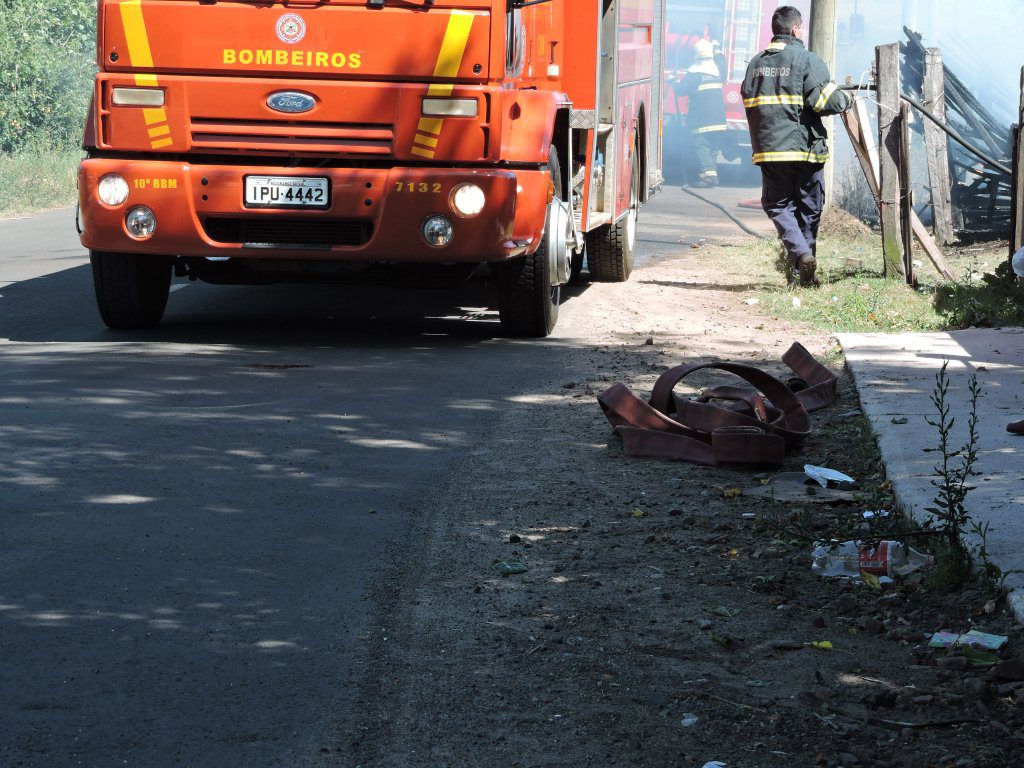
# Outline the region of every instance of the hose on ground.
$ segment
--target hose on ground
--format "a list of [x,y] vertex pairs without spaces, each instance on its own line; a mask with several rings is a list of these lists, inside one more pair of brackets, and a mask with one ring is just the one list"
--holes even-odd
[[749,227],[722,205],[709,199],[687,187],[682,187],[683,191],[708,204],[720,210],[745,232],[750,235],[758,239],[765,240],[775,239],[756,231]]

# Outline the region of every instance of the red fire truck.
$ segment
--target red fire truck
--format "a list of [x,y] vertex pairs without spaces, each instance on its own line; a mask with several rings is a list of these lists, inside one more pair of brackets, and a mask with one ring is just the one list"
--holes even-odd
[[664,111],[665,123],[666,165],[675,169],[684,162],[682,150],[686,143],[685,120],[688,106],[686,97],[678,96],[671,86],[681,80],[693,60],[693,45],[701,38],[716,43],[716,59],[723,79],[728,129],[720,148],[727,160],[748,159],[750,151],[749,133],[740,91],[747,65],[752,56],[766,48],[772,38],[771,17],[777,7],[783,4],[796,6],[803,14],[805,31],[809,29],[811,0],[697,0],[679,1],[669,0],[666,9],[665,79],[666,83]]
[[84,142],[87,152],[79,173],[82,242],[89,250],[101,318],[114,329],[155,325],[164,314],[172,273],[214,283],[257,284],[284,281],[339,281],[393,275],[412,265],[465,278],[483,263],[491,267],[502,325],[513,336],[546,336],[556,323],[561,287],[580,271],[585,252],[592,280],[627,280],[633,265],[638,208],[661,186],[661,87],[664,0],[317,0],[311,3],[276,0],[98,0],[99,68]]

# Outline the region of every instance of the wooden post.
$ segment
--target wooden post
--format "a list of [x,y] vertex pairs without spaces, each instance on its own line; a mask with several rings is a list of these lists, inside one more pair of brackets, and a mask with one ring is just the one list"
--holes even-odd
[[[843,113],[842,118],[847,130],[849,137],[863,169],[871,192],[876,201],[880,198],[879,191],[878,171],[879,161],[867,111],[862,100],[858,100],[853,109]],[[954,275],[941,250],[913,210],[911,210],[910,217],[913,234],[939,273],[947,280],[954,280]]]
[[[826,65],[831,77],[835,78],[836,41],[837,17],[836,0],[811,0],[811,16],[808,34],[808,49],[819,57]],[[834,183],[834,164],[830,162],[825,164],[825,197],[824,210],[828,210],[832,203]],[[834,119],[830,116],[824,116],[822,121],[827,133],[827,144],[830,154],[834,146]]]
[[910,131],[909,126],[910,116],[909,105],[902,101],[900,106],[899,127],[900,148],[899,165],[900,206],[899,206],[903,256],[902,265],[907,285],[916,286],[913,261],[913,235],[912,231],[913,197],[910,169]]
[[1013,175],[1011,189],[1011,216],[1010,257],[1024,245],[1024,168],[1020,167],[1024,159],[1024,129],[1020,128],[1024,125],[1024,68],[1022,68],[1020,83],[1020,104],[1018,124],[1018,130],[1014,133],[1013,152]]
[[892,279],[903,276],[902,241],[898,208],[899,182],[899,151],[900,69],[898,44],[889,44],[876,47],[876,78],[879,104],[878,115],[880,162],[880,192],[879,201],[884,267],[884,274]]
[[[951,183],[949,169],[948,143],[946,133],[929,120],[924,120],[925,143],[933,212],[933,228],[937,241],[942,245],[951,244],[954,240],[952,217]],[[925,53],[923,86],[924,106],[944,122],[946,118],[946,109],[943,66],[940,49],[928,48]]]

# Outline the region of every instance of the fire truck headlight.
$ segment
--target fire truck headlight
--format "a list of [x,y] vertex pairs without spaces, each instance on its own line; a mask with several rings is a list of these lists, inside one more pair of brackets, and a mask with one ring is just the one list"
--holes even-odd
[[465,183],[456,187],[451,196],[451,203],[453,211],[464,217],[472,217],[478,215],[482,210],[485,204],[485,194],[479,186],[471,183]]
[[129,195],[129,186],[126,180],[122,176],[115,174],[107,174],[100,179],[97,186],[97,193],[100,200],[105,204],[109,206],[116,207],[121,206],[127,199]]
[[164,107],[165,103],[165,97],[164,90],[159,88],[138,88],[114,87],[112,93],[112,102],[114,106]]
[[428,218],[425,222],[422,230],[424,238],[429,245],[440,248],[448,245],[452,239],[454,231],[452,223],[446,218],[442,216],[436,215]]
[[478,114],[478,103],[476,99],[455,99],[433,98],[424,98],[422,102],[422,114],[426,116],[455,117],[464,117],[475,118]]
[[138,206],[131,209],[126,216],[126,228],[131,236],[138,239],[148,239],[155,233],[157,225],[155,214],[152,210],[144,206]]

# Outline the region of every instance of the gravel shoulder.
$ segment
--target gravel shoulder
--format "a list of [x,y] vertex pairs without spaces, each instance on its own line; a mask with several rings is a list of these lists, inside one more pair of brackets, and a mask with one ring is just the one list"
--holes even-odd
[[[485,406],[501,412],[492,441],[472,447],[458,475],[446,478],[423,503],[373,596],[376,615],[363,638],[356,711],[330,715],[316,728],[306,765],[373,766],[700,766],[715,759],[731,766],[1013,766],[1024,746],[1021,684],[969,668],[963,656],[927,649],[925,632],[977,628],[1011,636],[1003,656],[1018,654],[1022,639],[1004,606],[987,606],[979,593],[935,594],[912,584],[878,591],[816,577],[806,548],[780,537],[776,523],[802,515],[816,527],[858,518],[864,506],[785,505],[741,494],[771,476],[624,456],[594,397],[618,380],[646,397],[659,373],[683,361],[740,360],[786,375],[780,356],[794,339],[841,374],[838,403],[814,415],[815,433],[783,469],[798,472],[806,462],[843,469],[859,479],[866,494],[885,497],[885,477],[864,418],[844,415],[860,407],[839,350],[829,335],[768,317],[742,300],[758,287],[742,274],[715,274],[706,246],[675,245],[663,236],[645,246],[643,262],[626,285],[589,285],[565,304],[557,335],[544,344],[560,348],[573,379],[534,377],[519,396]],[[496,558],[523,561],[529,571],[504,578],[491,569]]]

